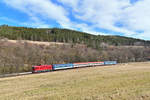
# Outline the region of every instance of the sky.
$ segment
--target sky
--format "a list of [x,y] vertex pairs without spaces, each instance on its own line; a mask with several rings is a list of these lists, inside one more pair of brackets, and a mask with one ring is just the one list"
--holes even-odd
[[150,0],[0,0],[0,25],[7,24],[7,25],[16,26],[34,27],[37,28],[51,28],[55,27],[62,28],[66,28],[76,30],[93,34],[98,35],[117,35],[137,38],[146,40],[150,40]]

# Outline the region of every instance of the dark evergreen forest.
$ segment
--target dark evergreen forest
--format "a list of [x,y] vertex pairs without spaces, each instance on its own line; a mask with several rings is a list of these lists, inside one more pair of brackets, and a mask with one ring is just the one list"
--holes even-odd
[[105,44],[104,43],[108,45],[120,46],[135,45],[146,46],[150,45],[150,41],[145,41],[143,40],[126,37],[118,36],[111,36],[97,35],[93,35],[86,33],[72,30],[66,29],[53,28],[49,29],[34,28],[20,27],[14,27],[5,25],[1,25],[3,26],[0,26],[0,37],[2,38],[6,38],[14,40],[27,40],[40,41],[57,42],[71,43],[76,44],[76,43],[88,45],[86,46],[98,49],[101,47],[101,44]]

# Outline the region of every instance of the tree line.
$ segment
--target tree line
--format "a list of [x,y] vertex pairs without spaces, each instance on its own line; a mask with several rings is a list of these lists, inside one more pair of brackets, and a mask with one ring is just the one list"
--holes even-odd
[[105,44],[101,45],[101,49],[100,50],[96,49],[94,49],[85,45],[80,44],[60,45],[48,46],[42,45],[38,45],[27,43],[23,43],[19,41],[17,43],[13,44],[6,41],[0,41],[0,74],[11,73],[23,72],[30,71],[32,70],[32,66],[36,65],[45,64],[59,64],[68,63],[81,62],[96,61],[100,61],[115,60],[122,63],[125,62],[133,62],[146,61],[146,59],[145,58],[150,56],[150,47],[140,46],[131,46],[133,47],[127,46],[109,46]]

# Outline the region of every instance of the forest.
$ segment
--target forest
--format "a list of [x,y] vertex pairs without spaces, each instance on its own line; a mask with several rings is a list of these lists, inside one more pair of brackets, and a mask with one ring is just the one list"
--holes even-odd
[[110,36],[98,35],[94,35],[87,33],[77,31],[73,30],[66,29],[52,28],[47,29],[35,28],[20,27],[16,27],[5,25],[1,25],[0,28],[0,37],[2,38],[6,38],[14,40],[24,40],[41,41],[55,42],[72,43],[76,44],[76,43],[80,44],[84,44],[95,49],[99,49],[101,48],[101,44],[105,43],[105,44],[117,46],[134,45],[139,46],[148,46],[150,45],[150,41],[148,41],[137,39],[127,37],[117,36]]

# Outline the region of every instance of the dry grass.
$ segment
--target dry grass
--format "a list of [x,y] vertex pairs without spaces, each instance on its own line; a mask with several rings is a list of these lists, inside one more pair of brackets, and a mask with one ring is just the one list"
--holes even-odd
[[0,100],[150,100],[150,62],[147,62],[143,63],[135,63],[123,64],[111,66],[105,66],[76,69],[60,71],[58,71],[47,73],[35,74],[23,76],[14,77],[8,78],[4,78],[0,79]]
[[0,41],[2,41],[13,44],[21,43],[25,43],[39,45],[51,46],[60,45],[70,45],[68,43],[54,42],[47,42],[37,41],[23,40],[11,40],[5,39],[7,40],[4,39],[2,40]]

